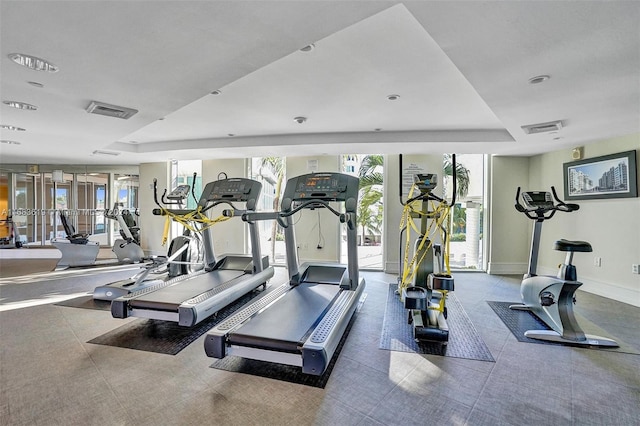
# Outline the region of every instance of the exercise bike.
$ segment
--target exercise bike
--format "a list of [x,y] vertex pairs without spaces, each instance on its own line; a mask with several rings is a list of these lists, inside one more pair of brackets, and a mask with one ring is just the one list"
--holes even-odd
[[58,214],[63,227],[65,231],[65,238],[51,238],[51,244],[60,251],[61,256],[56,265],[55,270],[57,271],[72,267],[94,266],[100,249],[98,241],[93,241],[89,239],[90,234],[76,231],[73,225],[68,219],[66,212],[63,210],[58,210]]
[[16,227],[11,214],[9,214],[4,220],[0,220],[0,228],[4,226],[6,230],[5,235],[6,236],[0,237],[0,249],[11,248],[20,248],[23,246],[23,242],[21,240],[18,228]]
[[516,190],[515,209],[534,221],[528,272],[524,275],[521,285],[522,304],[511,305],[509,309],[530,311],[548,326],[551,330],[527,330],[525,336],[534,339],[584,346],[619,347],[614,340],[598,336],[585,334],[578,323],[573,312],[573,306],[576,300],[574,295],[576,290],[583,284],[578,281],[576,267],[572,264],[573,254],[577,252],[592,252],[592,246],[587,242],[561,239],[555,242],[554,249],[566,253],[565,261],[560,266],[556,276],[539,276],[536,272],[542,226],[543,222],[552,218],[556,212],[572,212],[579,209],[579,205],[565,203],[558,198],[555,188],[551,186],[551,192],[541,191],[526,191],[521,193],[521,187]]
[[124,262],[128,261],[136,263],[141,261],[145,258],[144,253],[140,245],[140,237],[139,233],[140,229],[137,224],[133,216],[129,210],[124,208],[124,204],[120,202],[115,202],[112,211],[105,210],[105,217],[116,221],[119,225],[120,238],[115,239],[112,250],[116,256],[119,262]]
[[[414,183],[406,201],[399,199],[404,208],[401,226],[401,236],[406,231],[405,253],[409,254],[410,242],[410,228],[419,232],[415,242],[411,261],[406,254],[401,268],[402,274],[398,279],[398,292],[408,312],[408,322],[413,328],[413,336],[416,342],[436,342],[446,346],[449,338],[446,301],[449,292],[454,290],[454,280],[449,269],[449,235],[447,226],[450,209],[455,204],[456,180],[455,169],[455,153],[452,157],[454,174],[453,179],[453,201],[449,203],[431,192],[437,187],[437,174],[414,174]],[[439,232],[442,245],[434,243],[430,237]],[[413,218],[420,218],[420,230],[412,223]],[[417,196],[411,197],[416,188],[420,192]],[[434,256],[439,270],[434,270]],[[400,193],[402,195],[402,178],[400,178]],[[400,156],[400,170],[402,171],[402,156]],[[421,206],[418,210],[414,205],[419,202]],[[430,202],[433,207],[430,211]],[[401,262],[403,257],[401,249]]]

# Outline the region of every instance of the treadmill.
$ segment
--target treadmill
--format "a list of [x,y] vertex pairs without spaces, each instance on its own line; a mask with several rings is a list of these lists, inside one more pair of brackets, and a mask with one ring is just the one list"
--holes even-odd
[[[217,312],[224,307],[260,286],[266,287],[266,283],[274,274],[273,266],[269,266],[268,257],[261,255],[258,228],[254,223],[248,223],[253,254],[227,254],[216,259],[213,248],[213,239],[210,226],[202,231],[204,250],[205,266],[203,270],[172,280],[159,283],[114,299],[111,303],[111,313],[114,318],[140,317],[177,322],[181,326],[192,327]],[[167,211],[174,214],[187,215],[196,211],[204,212],[220,204],[228,204],[233,208],[225,211],[225,216],[237,216],[254,212],[262,186],[258,181],[242,178],[229,178],[210,182],[205,186],[196,209],[155,209],[154,214],[161,215]],[[245,203],[246,210],[239,210],[231,203],[240,202]]]
[[[205,341],[205,353],[210,357],[221,359],[229,355],[302,367],[303,374],[320,375],[324,373],[354,313],[365,288],[365,283],[358,270],[356,214],[359,185],[359,179],[349,175],[337,173],[317,173],[299,176],[288,180],[283,196],[280,212],[246,213],[242,219],[250,223],[259,220],[277,219],[284,229],[289,281],[259,298],[218,325],[207,334]],[[336,215],[347,227],[348,264],[312,263],[299,265],[292,216],[301,209],[326,208]],[[341,213],[329,205],[333,200],[344,205],[345,212]]]

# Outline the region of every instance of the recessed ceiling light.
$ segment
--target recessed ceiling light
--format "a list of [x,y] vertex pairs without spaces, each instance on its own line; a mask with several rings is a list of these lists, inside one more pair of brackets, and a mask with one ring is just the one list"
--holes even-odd
[[315,47],[316,46],[312,43],[300,49],[300,51],[304,52],[308,52],[312,51]]
[[550,76],[548,75],[540,75],[531,78],[528,80],[529,84],[538,84],[550,79]]
[[39,88],[43,88],[44,86],[43,84],[38,82],[32,81],[28,81],[27,83],[35,87]]
[[54,73],[58,72],[59,68],[55,65],[43,59],[37,57],[19,53],[12,53],[7,56],[12,60],[12,61],[20,65],[36,71],[45,71]]
[[400,95],[394,94],[392,94],[387,96],[387,99],[392,101],[396,100],[400,98]]
[[229,133],[228,135],[229,137],[233,137],[236,135],[232,133]]
[[307,121],[307,118],[302,116],[297,116],[299,117],[295,117],[294,120],[296,122],[299,124],[301,124]]
[[378,132],[382,131],[382,128],[375,128],[374,131]]
[[0,128],[8,130],[19,131],[26,131],[26,129],[19,127],[11,125],[0,125]]
[[213,95],[220,95],[222,93],[221,90],[215,90],[210,93]]
[[15,145],[20,145],[21,143],[16,141],[8,140],[0,140],[0,143],[4,144]]
[[14,108],[26,110],[37,110],[38,108],[39,107],[33,105],[22,102],[16,101],[3,101],[4,104]]

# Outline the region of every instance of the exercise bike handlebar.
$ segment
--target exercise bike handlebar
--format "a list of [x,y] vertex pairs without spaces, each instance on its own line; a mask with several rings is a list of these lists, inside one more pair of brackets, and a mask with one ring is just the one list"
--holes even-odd
[[555,187],[551,185],[551,192],[555,202],[548,202],[543,205],[539,205],[528,208],[524,206],[520,203],[521,191],[521,187],[517,188],[515,200],[515,206],[516,210],[526,215],[529,219],[536,220],[547,220],[552,218],[557,211],[566,212],[572,212],[579,209],[579,204],[566,203],[558,197]]

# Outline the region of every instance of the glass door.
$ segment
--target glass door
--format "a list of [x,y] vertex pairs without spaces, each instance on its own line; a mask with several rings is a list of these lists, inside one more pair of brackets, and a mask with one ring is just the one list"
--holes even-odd
[[[286,157],[257,157],[251,159],[251,163],[250,178],[262,182],[262,189],[261,196],[258,201],[257,211],[274,211],[280,209],[280,199],[286,183]],[[286,264],[286,252],[284,240],[284,232],[276,220],[270,221],[257,221],[261,243],[261,251],[263,255],[268,255],[270,264],[275,265],[282,265]]]
[[[485,173],[485,156],[481,154],[460,154],[456,156],[457,170],[457,199],[451,217],[450,265],[452,269],[477,270],[484,270],[483,218],[485,209],[484,191]],[[451,159],[445,155],[444,163],[446,187],[451,189]]]
[[17,233],[24,244],[30,244],[35,243],[39,244],[40,240],[39,224],[41,215],[37,209],[37,188],[36,184],[40,181],[39,174],[16,173],[15,177],[14,202],[14,211],[13,218]]
[[[384,206],[383,195],[384,156],[379,154],[365,155],[350,155],[342,155],[342,172],[356,176],[360,179],[360,190],[357,211],[358,239],[358,265],[360,269],[383,270],[383,247],[382,243]],[[342,227],[341,250],[341,263],[347,263],[346,228]]]

